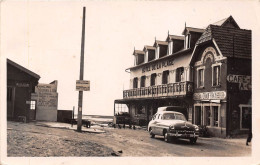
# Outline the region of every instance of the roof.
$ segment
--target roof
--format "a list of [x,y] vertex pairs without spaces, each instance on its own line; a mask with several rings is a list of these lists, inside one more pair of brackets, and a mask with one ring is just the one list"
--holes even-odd
[[133,55],[140,54],[145,54],[145,52],[141,50],[134,50]]
[[184,36],[170,35],[169,34],[166,40],[184,40]]
[[155,44],[162,45],[168,45],[168,42],[164,41],[155,40],[154,47],[155,45]]
[[7,64],[9,64],[26,73],[36,78],[36,79],[40,79],[40,76],[37,74],[33,72],[18,64],[14,62],[9,59],[7,59]]
[[205,30],[206,29],[197,28],[189,27],[185,27],[184,32],[183,30],[182,34],[185,35],[186,31],[191,32],[203,33]]
[[196,43],[198,45],[204,43],[213,39],[215,40],[219,48],[223,55],[223,56],[230,57],[234,56],[235,57],[250,57],[252,56],[251,49],[251,30],[247,30],[235,28],[226,27],[213,25],[209,25],[205,31],[201,36]]
[[[170,55],[169,55],[153,60],[146,63],[142,63],[142,64],[131,67],[126,69],[126,70],[131,69],[129,70],[137,68],[142,67],[149,64],[160,61],[161,60],[163,60],[169,58],[174,57],[185,54],[186,55],[192,51],[192,49],[191,48],[187,49],[184,49]],[[177,62],[174,64],[177,68],[178,65],[183,66],[186,64],[189,64],[189,60],[191,59],[187,58],[182,58],[182,61]]]
[[212,24],[212,25],[221,26],[227,26],[227,23],[231,22],[234,27],[236,28],[240,28],[236,22],[233,18],[234,17],[230,16],[226,18]]
[[155,50],[156,48],[152,46],[145,45],[143,50],[147,49],[151,50]]

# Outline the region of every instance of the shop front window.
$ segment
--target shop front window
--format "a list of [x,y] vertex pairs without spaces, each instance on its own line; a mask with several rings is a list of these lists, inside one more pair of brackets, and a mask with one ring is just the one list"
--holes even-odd
[[213,120],[213,125],[216,127],[218,127],[219,123],[218,116],[218,106],[214,106],[212,107],[213,109],[213,117],[214,115]]
[[198,125],[202,125],[201,120],[201,106],[195,106],[195,124]]
[[135,114],[145,114],[145,106],[139,105],[137,108],[137,113]]
[[211,119],[210,107],[209,106],[205,106],[205,112],[204,110],[205,114],[205,122],[206,126],[210,126],[210,120],[211,122],[210,118]]
[[241,129],[251,129],[252,123],[252,110],[251,106],[240,106],[241,113],[240,117],[241,115],[240,119],[241,117]]

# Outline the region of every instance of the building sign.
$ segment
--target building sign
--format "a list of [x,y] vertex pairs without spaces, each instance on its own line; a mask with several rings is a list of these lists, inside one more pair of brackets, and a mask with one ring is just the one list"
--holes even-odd
[[174,61],[172,58],[171,60],[160,62],[153,64],[148,65],[143,67],[142,69],[142,73],[151,71],[162,68],[174,65]]
[[84,80],[77,80],[76,83],[76,91],[90,91],[90,81]]
[[193,98],[195,100],[222,100],[226,98],[226,92],[224,91],[217,91],[213,92],[206,92],[198,93],[194,93]]
[[36,102],[37,110],[39,111],[44,110],[50,110],[55,111],[57,110],[58,102],[57,84],[57,82],[53,83],[55,84],[47,84],[39,83],[35,88],[35,93],[32,93],[31,96],[31,100],[35,100]]
[[38,96],[38,98],[37,107],[43,109],[45,108],[48,109],[46,108],[53,109],[51,108],[56,109],[57,107],[58,97],[58,93],[40,93],[42,94]]
[[239,85],[239,90],[250,90],[252,89],[251,80],[251,76],[241,75],[233,75],[231,74],[227,76],[227,81],[231,83],[238,83]]
[[27,83],[16,83],[16,86],[19,87],[29,87],[29,84]]
[[57,86],[54,84],[38,84],[35,88],[35,92],[37,93],[46,92],[57,92]]

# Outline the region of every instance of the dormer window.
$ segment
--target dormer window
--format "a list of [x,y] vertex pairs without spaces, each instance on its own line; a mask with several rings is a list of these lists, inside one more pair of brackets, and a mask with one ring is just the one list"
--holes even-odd
[[133,56],[134,54],[135,58],[135,65],[137,65],[141,64],[145,62],[145,52],[140,50],[134,50]]
[[144,63],[144,54],[138,54],[137,57],[137,65]]
[[148,61],[154,60],[155,58],[155,50],[148,50]]
[[156,40],[154,44],[154,47],[156,47],[156,51],[155,49],[156,53],[156,59],[166,56],[168,51],[168,42],[164,41],[162,41]]
[[191,35],[189,34],[188,33],[185,37],[185,49],[191,48],[190,47],[190,39]]

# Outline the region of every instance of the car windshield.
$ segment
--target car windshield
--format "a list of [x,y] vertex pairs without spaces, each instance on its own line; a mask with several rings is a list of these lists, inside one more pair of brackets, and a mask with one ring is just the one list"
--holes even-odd
[[165,120],[182,120],[186,121],[185,117],[183,116],[185,115],[179,114],[171,113],[167,113],[163,115],[162,119]]

